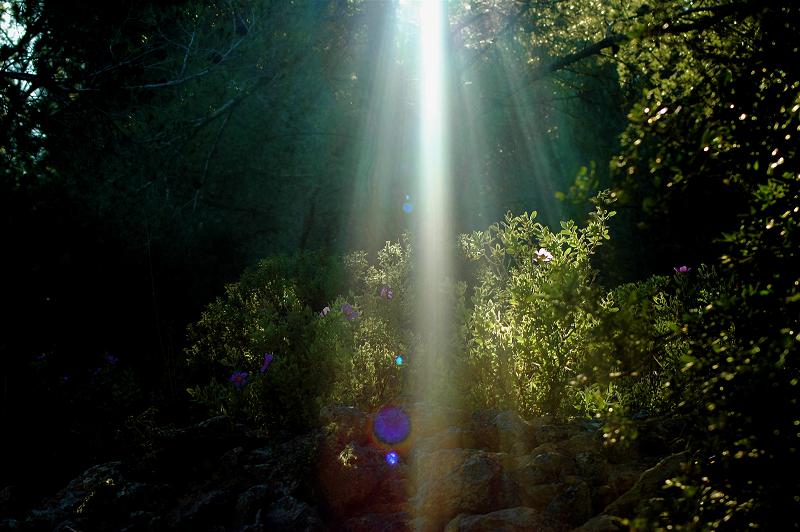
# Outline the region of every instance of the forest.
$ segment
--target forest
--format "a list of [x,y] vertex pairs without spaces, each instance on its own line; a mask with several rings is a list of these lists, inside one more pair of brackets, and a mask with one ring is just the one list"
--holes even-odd
[[794,0],[195,0],[0,0],[0,203],[6,314],[0,345],[0,530],[471,530],[788,530],[800,527],[800,359],[800,5]]

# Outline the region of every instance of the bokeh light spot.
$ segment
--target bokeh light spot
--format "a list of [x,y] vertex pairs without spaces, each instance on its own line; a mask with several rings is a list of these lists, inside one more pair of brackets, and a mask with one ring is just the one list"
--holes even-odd
[[404,357],[401,355],[397,355],[395,358],[395,362],[397,366],[403,365],[404,361]]
[[392,445],[401,442],[407,438],[410,432],[410,421],[408,416],[401,408],[393,406],[388,406],[383,408],[376,414],[374,424],[374,432],[376,437],[384,443]]
[[386,455],[385,459],[388,464],[393,466],[397,464],[399,460],[399,458],[398,454],[394,451],[389,451]]

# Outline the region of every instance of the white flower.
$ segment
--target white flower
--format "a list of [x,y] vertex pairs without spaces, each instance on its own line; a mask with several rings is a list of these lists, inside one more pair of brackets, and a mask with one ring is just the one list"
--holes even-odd
[[553,255],[549,251],[544,248],[540,248],[536,253],[535,260],[538,262],[549,262],[553,260]]

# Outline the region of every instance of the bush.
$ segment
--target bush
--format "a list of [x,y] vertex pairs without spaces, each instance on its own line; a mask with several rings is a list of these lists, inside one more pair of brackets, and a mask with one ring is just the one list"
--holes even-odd
[[304,428],[315,420],[321,401],[333,387],[336,354],[314,349],[319,315],[311,308],[310,303],[324,301],[326,296],[334,292],[341,276],[341,269],[335,260],[318,254],[304,254],[293,258],[275,257],[263,260],[255,267],[245,272],[240,281],[226,286],[224,295],[208,305],[198,322],[189,327],[190,347],[186,350],[188,364],[195,372],[195,379],[208,382],[188,389],[193,399],[219,414],[240,415],[259,425],[279,425],[290,428]]
[[521,414],[534,415],[549,414],[566,417],[576,414],[576,399],[583,384],[575,380],[589,368],[587,345],[602,313],[609,305],[595,282],[596,273],[589,261],[597,248],[608,237],[607,220],[615,214],[605,207],[614,200],[611,193],[602,193],[596,200],[596,209],[589,215],[586,227],[580,228],[572,221],[562,222],[560,232],[554,232],[535,221],[536,213],[514,216],[509,213],[504,222],[491,226],[488,231],[461,236],[461,244],[466,256],[482,264],[472,298],[473,307],[466,326],[469,365],[474,376],[473,399],[477,406],[519,410]]

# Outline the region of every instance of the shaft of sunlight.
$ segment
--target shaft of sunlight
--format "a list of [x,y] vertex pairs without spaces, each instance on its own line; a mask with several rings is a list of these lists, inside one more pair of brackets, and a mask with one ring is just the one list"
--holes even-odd
[[438,0],[425,0],[420,6],[420,73],[419,160],[417,188],[420,192],[418,225],[416,239],[418,243],[418,319],[417,328],[424,347],[422,365],[424,369],[419,375],[418,389],[422,400],[445,399],[439,395],[448,387],[441,379],[446,373],[447,348],[449,335],[448,324],[451,310],[444,283],[451,277],[452,260],[449,256],[451,248],[450,186],[448,152],[445,47],[445,3]]

